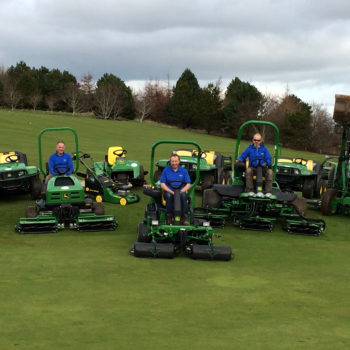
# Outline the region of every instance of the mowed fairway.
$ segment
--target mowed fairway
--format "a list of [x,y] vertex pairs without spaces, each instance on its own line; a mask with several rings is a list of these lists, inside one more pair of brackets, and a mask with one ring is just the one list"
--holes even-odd
[[[83,233],[66,230],[56,234],[20,235],[13,230],[18,217],[24,216],[25,207],[33,203],[29,195],[0,198],[0,349],[153,349],[270,349],[350,349],[350,217],[326,217],[327,230],[320,238],[289,235],[278,224],[272,233],[239,230],[231,224],[216,232],[222,236],[214,240],[217,245],[230,245],[236,258],[229,262],[194,261],[183,256],[170,260],[135,259],[128,252],[136,237],[137,223],[143,220],[144,207],[148,200],[139,188],[141,203],[123,207],[106,203],[106,213],[115,215],[120,225],[115,232]],[[30,164],[38,165],[37,137],[42,128],[69,126],[78,131],[80,151],[88,152],[97,160],[102,160],[109,146],[122,145],[127,149],[129,158],[139,160],[148,171],[151,145],[159,139],[180,139],[197,141],[205,149],[213,149],[233,156],[235,140],[194,133],[148,123],[103,121],[89,118],[38,112],[12,112],[0,110],[1,130],[0,151],[18,150],[26,153]],[[53,152],[56,141],[63,138],[69,144],[69,135],[46,137],[47,155]],[[283,150],[285,156],[297,155],[322,161],[323,156]],[[307,215],[320,218],[320,212],[310,208]],[[164,150],[158,155],[169,156],[169,150]]]

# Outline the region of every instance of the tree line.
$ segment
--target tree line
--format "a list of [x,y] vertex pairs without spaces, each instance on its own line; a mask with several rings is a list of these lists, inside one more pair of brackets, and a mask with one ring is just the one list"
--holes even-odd
[[[147,81],[141,91],[134,91],[121,79],[115,75],[106,73],[96,82],[91,74],[85,74],[78,82],[75,76],[68,72],[55,69],[30,67],[22,61],[8,68],[0,68],[0,107],[14,109],[20,108],[70,112],[74,115],[81,113],[92,113],[95,117],[108,120],[129,120],[138,119],[141,123],[146,119],[187,129],[198,129],[207,133],[236,138],[240,124],[250,119],[271,121],[277,125],[280,131],[280,139],[283,146],[322,153],[336,153],[339,142],[339,136],[336,131],[332,118],[324,107],[316,104],[310,105],[288,91],[282,96],[263,94],[253,85],[235,77],[223,92],[220,80],[200,88],[197,78],[190,70],[186,68],[174,86],[165,85],[158,81]],[[261,130],[247,130],[244,138],[250,139],[252,132],[260,131],[267,142],[273,142],[274,137],[269,127]]]

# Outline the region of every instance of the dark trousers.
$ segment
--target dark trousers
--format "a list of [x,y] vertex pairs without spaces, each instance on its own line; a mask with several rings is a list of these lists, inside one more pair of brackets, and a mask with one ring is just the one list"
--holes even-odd
[[[254,192],[253,176],[256,175],[256,168],[252,167],[249,167],[246,171],[245,175],[246,177],[246,191],[249,192]],[[265,192],[269,192],[269,194],[272,190],[272,187],[273,173],[272,169],[266,168],[268,167],[263,167],[263,175],[265,178]]]
[[[166,201],[166,213],[169,214],[173,214],[174,210],[174,195],[168,192],[164,192],[164,198]],[[188,197],[187,193],[184,192],[180,194],[181,204],[181,215],[188,214],[188,205],[187,200],[188,202]]]

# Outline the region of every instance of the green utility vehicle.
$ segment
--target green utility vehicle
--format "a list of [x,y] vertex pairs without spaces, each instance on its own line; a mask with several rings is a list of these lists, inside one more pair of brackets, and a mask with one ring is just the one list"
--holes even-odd
[[[90,199],[85,197],[84,190],[78,178],[74,175],[67,175],[69,168],[65,168],[60,166],[54,170],[61,175],[52,177],[48,182],[44,199],[37,200],[35,204],[26,208],[26,218],[21,218],[14,228],[20,233],[45,233],[56,232],[60,229],[67,228],[73,229],[79,231],[97,231],[114,230],[117,226],[117,222],[113,215],[104,215],[104,207],[103,203],[94,202]],[[79,154],[78,149],[78,138],[76,132],[70,128],[49,128],[41,131],[38,138],[40,171],[45,175],[42,163],[42,154],[41,143],[42,135],[48,132],[65,131],[69,131],[74,134],[76,150],[75,154]],[[76,158],[74,173],[78,172],[79,160]]]
[[166,217],[166,211],[161,188],[159,183],[151,179],[151,185],[144,187],[144,194],[151,197],[150,202],[146,205],[145,216],[143,221],[138,224],[137,240],[133,245],[130,252],[137,257],[146,257],[173,258],[182,251],[188,256],[195,259],[224,260],[230,260],[232,256],[231,248],[228,246],[213,246],[212,239],[215,234],[213,229],[207,220],[199,219],[194,218],[193,214],[195,201],[195,188],[198,183],[199,179],[201,159],[201,148],[197,143],[192,141],[170,140],[160,140],[152,146],[150,171],[153,173],[154,161],[154,154],[157,147],[162,144],[185,144],[193,146],[197,148],[197,161],[196,176],[188,192],[189,204],[189,225],[181,224],[181,213],[180,188],[182,184],[169,184],[174,188],[179,187],[175,189],[174,198],[174,220],[173,224],[167,224]]
[[323,215],[341,214],[346,215],[350,215],[350,96],[337,94],[335,97],[335,102],[333,118],[338,125],[342,127],[342,138],[339,157],[336,166],[330,171],[329,175],[327,191],[324,194],[321,199],[321,210]]
[[145,182],[144,177],[148,172],[144,170],[143,166],[141,165],[139,161],[131,160],[127,159],[126,156],[127,150],[120,146],[113,146],[108,148],[108,153],[105,157],[105,161],[101,162],[94,162],[94,167],[93,171],[97,174],[103,169],[103,173],[110,178],[115,182],[126,185],[130,183],[134,186],[142,186]]
[[27,192],[31,193],[32,198],[36,199],[40,197],[41,191],[40,170],[35,166],[28,166],[26,154],[16,151],[11,151],[7,152],[0,152],[0,194],[11,193]]
[[[200,159],[200,176],[198,184],[202,190],[212,187],[212,185],[218,183],[225,184],[230,183],[232,166],[232,156],[225,156],[218,152],[206,150],[207,151],[202,151]],[[186,168],[193,183],[196,177],[197,165],[198,151],[191,149],[179,149],[172,152],[180,156],[180,166]],[[169,159],[161,159],[156,163],[157,169],[154,173],[153,178],[156,183],[160,179],[163,169],[169,165]]]
[[324,174],[323,168],[323,164],[301,158],[279,158],[277,163],[276,180],[282,190],[295,191],[301,191],[304,198],[310,199],[313,198],[318,198],[323,194],[326,189],[327,183],[327,174]]
[[[107,202],[124,205],[138,202],[140,198],[136,193],[131,191],[132,185],[113,181],[109,176],[107,176],[102,162],[95,162],[88,153],[81,153],[79,156],[79,161],[86,169],[86,174],[78,173],[78,175],[83,177],[85,182],[85,191],[98,202],[106,201]],[[87,159],[91,159],[92,165],[88,163]]]
[[[311,219],[305,217],[306,203],[304,199],[299,197],[293,192],[283,192],[276,181],[276,174],[278,153],[279,137],[279,131],[275,124],[265,121],[247,121],[240,128],[238,134],[234,159],[235,163],[233,181],[232,185],[216,185],[211,189],[205,190],[203,194],[202,207],[196,209],[195,218],[207,219],[214,226],[224,226],[226,220],[231,220],[242,229],[268,231],[272,231],[274,224],[278,218],[284,219],[284,223],[283,228],[290,233],[318,236],[324,231],[325,227],[324,221]],[[239,150],[243,129],[250,125],[266,125],[272,127],[275,133],[275,150],[273,168],[274,177],[273,182],[272,193],[263,193],[263,187],[262,164],[257,166],[257,173],[255,181],[255,191],[250,193],[246,192],[245,179],[246,164],[237,161],[240,153]]]

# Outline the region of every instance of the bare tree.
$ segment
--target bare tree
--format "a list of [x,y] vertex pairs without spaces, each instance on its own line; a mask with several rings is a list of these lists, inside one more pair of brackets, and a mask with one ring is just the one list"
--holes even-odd
[[83,93],[78,83],[73,83],[69,84],[64,93],[63,98],[64,102],[72,109],[72,112],[73,116],[82,111],[83,107]]
[[117,104],[118,99],[117,96],[117,90],[115,86],[111,84],[103,84],[97,88],[95,94],[96,108],[95,113],[105,119],[112,119],[113,117],[114,110]]
[[83,93],[84,104],[87,111],[92,111],[94,100],[94,93],[96,89],[96,85],[93,81],[93,76],[89,73],[86,74],[82,76],[80,83],[80,87]]
[[28,101],[31,106],[32,106],[34,111],[35,111],[42,98],[42,95],[37,91],[33,91],[28,97]]
[[60,99],[56,96],[54,95],[50,95],[46,97],[45,101],[47,105],[48,106],[50,111],[51,111],[52,113],[55,108],[59,100]]
[[5,103],[6,104],[10,106],[12,111],[18,106],[23,96],[17,86],[17,81],[13,78],[8,75],[6,71],[1,74],[2,83],[3,87],[3,99]]

